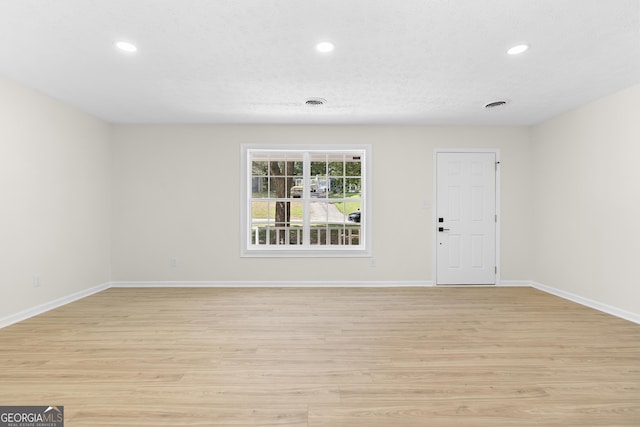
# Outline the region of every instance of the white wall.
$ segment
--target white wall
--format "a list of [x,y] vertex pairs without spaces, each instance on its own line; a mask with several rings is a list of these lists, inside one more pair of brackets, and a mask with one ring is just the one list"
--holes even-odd
[[[0,228],[0,319],[109,281],[110,277],[109,237],[110,233],[110,126],[100,121],[8,80],[0,78]],[[33,282],[34,275],[40,275],[40,287],[35,288]]]
[[532,129],[534,231],[533,236],[534,260],[534,278],[540,283],[640,315],[640,277],[638,268],[640,253],[640,84],[536,126]]
[[[428,281],[433,279],[432,258],[433,227],[431,210],[422,208],[424,199],[433,204],[433,148],[460,147],[499,148],[502,156],[502,278],[509,280],[530,279],[529,251],[531,212],[530,195],[530,136],[527,128],[367,126],[268,126],[115,125],[113,145],[114,167],[113,187],[114,195],[112,260],[114,281],[287,281],[306,280],[331,281]],[[240,258],[239,233],[240,144],[258,142],[281,143],[370,143],[373,147],[373,255],[377,265],[371,268],[369,259],[355,258],[306,259]],[[177,259],[177,267],[173,268],[170,261],[173,256]]]
[[[0,319],[109,281],[299,281],[432,281],[432,241],[434,237],[431,209],[423,209],[423,201],[433,204],[433,148],[499,148],[502,156],[502,280],[531,280],[634,313],[640,313],[640,288],[635,266],[640,250],[640,168],[636,167],[640,152],[640,86],[635,86],[534,127],[520,128],[374,126],[280,126],[110,125],[0,77],[0,261]],[[373,252],[377,265],[371,268],[369,259],[261,259],[239,257],[239,229],[240,143],[369,143],[373,145],[373,201],[374,217]],[[40,276],[41,287],[33,287],[34,274]],[[177,258],[177,267],[171,267],[171,257]]]

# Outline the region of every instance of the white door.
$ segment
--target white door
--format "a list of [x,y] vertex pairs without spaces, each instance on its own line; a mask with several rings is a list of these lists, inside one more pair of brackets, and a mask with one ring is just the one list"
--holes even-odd
[[457,284],[496,284],[496,260],[496,152],[484,152],[482,153],[436,153],[436,285]]

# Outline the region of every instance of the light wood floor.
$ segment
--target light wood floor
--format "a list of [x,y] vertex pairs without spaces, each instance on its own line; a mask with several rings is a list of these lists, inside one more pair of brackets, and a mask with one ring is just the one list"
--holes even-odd
[[529,288],[239,289],[184,288],[180,289],[112,289],[23,322],[0,330],[0,405],[65,405],[66,426],[350,426],[490,426],[640,426],[640,326]]

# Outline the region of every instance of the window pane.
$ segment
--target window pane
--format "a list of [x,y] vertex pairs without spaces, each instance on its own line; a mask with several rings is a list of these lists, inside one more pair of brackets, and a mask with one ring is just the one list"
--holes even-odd
[[288,198],[292,197],[291,194],[291,190],[294,186],[294,178],[292,177],[286,177],[285,180],[285,185],[284,196]]
[[338,201],[334,199],[329,199],[325,201],[316,201],[310,203],[310,220],[312,225],[344,225],[348,220],[348,215],[359,210],[361,205],[360,199],[352,201],[348,199],[345,201]]
[[264,161],[253,161],[252,164],[252,175],[257,176],[267,176],[268,172],[268,162]]
[[275,206],[275,225],[279,227],[283,227],[287,226],[289,221],[290,215],[290,209],[291,207],[290,202],[282,201],[277,201],[273,203]]
[[283,177],[271,177],[271,186],[269,196],[271,198],[285,198],[289,197],[289,193],[287,190],[287,179]]
[[360,177],[361,175],[362,168],[361,167],[361,160],[359,156],[352,156],[351,160],[345,163],[345,175],[347,176]]
[[322,176],[318,176],[317,178],[312,178],[311,183],[312,193],[312,197],[323,198],[327,198],[329,191],[330,184],[329,186],[329,181],[326,177]]
[[359,197],[361,194],[361,182],[362,182],[360,178],[346,178],[345,181],[347,197]]
[[344,174],[344,162],[338,162],[334,161],[328,163],[328,172],[330,176],[343,176]]
[[267,176],[261,177],[263,176],[254,176],[252,179],[252,198],[266,198],[268,195],[268,184],[269,184]]
[[[356,224],[360,224],[362,222],[364,214],[361,209],[360,207],[354,208],[355,207],[350,207],[349,209],[348,207],[347,221],[350,223]],[[349,205],[349,203],[346,204]]]
[[312,226],[320,223],[322,224],[326,223],[328,215],[326,207],[326,203],[319,201],[311,201],[309,204],[309,219]]
[[294,245],[302,245],[304,241],[303,236],[303,228],[301,227],[291,227],[289,230],[289,244]]
[[330,214],[328,217],[328,222],[331,224],[336,224],[343,225],[346,221],[346,213],[344,209],[344,202],[335,200],[337,199],[332,199],[328,205],[328,210]]
[[289,196],[292,198],[300,198],[303,196],[304,192],[304,180],[302,179],[294,179],[291,187],[289,191]]
[[303,162],[301,161],[288,161],[286,165],[286,175],[291,176],[297,176],[302,177],[303,175]]
[[285,162],[281,160],[271,160],[269,163],[269,172],[271,176],[284,176],[285,174]]
[[343,222],[350,223],[359,222],[361,211],[362,201],[358,198],[353,198],[351,199],[347,198],[342,201],[337,201],[332,203],[336,211],[339,211],[343,216]]
[[361,228],[358,224],[358,226],[348,226],[344,228],[343,243],[345,245],[360,245],[360,238]]
[[266,202],[255,202],[251,203],[251,210],[252,226],[258,224],[265,224],[268,222],[272,222],[275,218],[275,210],[274,205],[270,203],[265,201]]
[[[312,177],[318,175],[324,176],[327,172],[327,165],[326,161],[311,161],[310,166],[310,173]],[[325,157],[327,156],[323,156],[321,157]]]
[[303,212],[304,208],[304,204],[301,202],[290,202],[290,213],[291,217],[290,218],[292,225],[297,225],[302,226],[303,222],[304,214]]
[[344,182],[345,182],[344,178],[331,178],[330,181],[330,197],[334,198],[337,197],[344,197]]

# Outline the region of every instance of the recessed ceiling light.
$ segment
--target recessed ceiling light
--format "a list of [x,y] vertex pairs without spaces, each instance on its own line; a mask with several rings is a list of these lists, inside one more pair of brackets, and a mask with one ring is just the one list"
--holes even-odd
[[133,44],[129,42],[123,41],[119,41],[115,43],[115,46],[120,50],[129,53],[133,53],[137,51],[137,47]]
[[321,42],[317,44],[316,45],[316,50],[319,52],[324,53],[328,53],[333,51],[335,47],[333,43],[329,42]]
[[521,44],[512,47],[506,52],[510,55],[516,55],[524,52],[528,50],[530,46],[526,44]]

